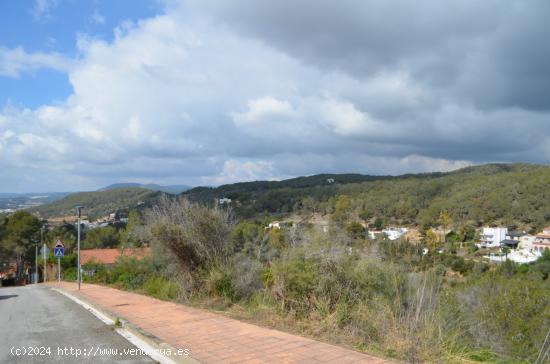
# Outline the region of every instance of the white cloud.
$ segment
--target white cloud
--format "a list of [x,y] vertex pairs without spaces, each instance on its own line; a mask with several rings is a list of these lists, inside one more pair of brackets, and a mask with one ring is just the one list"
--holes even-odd
[[[233,113],[233,117],[237,125],[244,125],[265,122],[265,121],[279,118],[280,119],[292,118],[293,114],[293,109],[289,102],[284,100],[279,100],[272,97],[269,96],[247,101],[248,109],[245,113]],[[266,125],[266,127],[276,127],[276,125]]]
[[18,47],[10,49],[0,46],[0,76],[19,77],[22,73],[35,71],[43,68],[47,68],[65,72],[69,71],[76,62],[56,53],[45,53],[41,52],[29,53],[25,51],[22,47]]
[[[270,179],[325,172],[396,173],[453,169],[479,162],[505,160],[550,161],[550,150],[544,146],[550,134],[549,113],[512,107],[490,110],[480,109],[442,88],[433,88],[404,62],[394,62],[374,71],[355,76],[355,69],[322,66],[266,40],[242,35],[191,6],[184,10],[172,4],[164,14],[135,23],[124,23],[115,30],[115,39],[109,42],[83,36],[78,39],[79,60],[68,60],[56,54],[26,52],[22,49],[0,49],[0,74],[13,77],[45,66],[67,72],[74,93],[63,102],[32,109],[8,107],[0,111],[0,169],[25,177],[20,189],[31,189],[33,176],[43,176],[42,189],[74,189],[72,182],[87,186],[117,180],[142,180],[171,183],[216,184],[243,180]],[[8,190],[17,178],[2,177],[0,183]]]

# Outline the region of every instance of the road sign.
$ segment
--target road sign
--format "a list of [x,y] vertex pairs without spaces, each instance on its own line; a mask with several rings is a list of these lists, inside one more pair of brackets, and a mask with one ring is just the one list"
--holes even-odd
[[59,240],[58,240],[54,248],[54,256],[57,257],[63,257],[64,255],[64,247],[63,243]]
[[49,254],[49,250],[47,246],[44,244],[44,245],[41,249],[41,253],[44,261],[45,260],[46,260]]

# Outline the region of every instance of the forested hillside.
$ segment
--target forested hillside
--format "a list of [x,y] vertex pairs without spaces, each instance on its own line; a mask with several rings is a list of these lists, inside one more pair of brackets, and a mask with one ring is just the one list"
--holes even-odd
[[[395,222],[428,225],[435,223],[441,210],[447,210],[455,221],[466,221],[477,224],[492,223],[515,224],[529,228],[537,228],[550,221],[550,166],[519,164],[490,164],[461,169],[454,172],[396,176],[326,175],[299,178],[278,182],[254,182],[226,185],[215,188],[196,188],[182,193],[192,201],[210,202],[223,197],[231,198],[235,211],[242,217],[253,217],[267,213],[318,212],[323,214],[333,212],[337,196],[344,194],[350,197],[355,215],[365,217],[376,216]],[[331,178],[335,183],[328,183]]]
[[104,216],[112,212],[123,210],[134,210],[149,207],[164,193],[140,188],[122,188],[113,190],[76,193],[54,202],[31,210],[39,213],[41,217],[46,218],[56,216],[75,215],[75,206],[81,205],[85,208],[84,212],[87,216],[94,217]]

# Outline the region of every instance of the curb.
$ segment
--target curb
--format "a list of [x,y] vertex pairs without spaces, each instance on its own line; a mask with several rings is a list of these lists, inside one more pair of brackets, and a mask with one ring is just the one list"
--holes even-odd
[[[161,364],[202,364],[191,356],[179,355],[175,355],[179,350],[160,340],[160,339],[125,320],[120,319],[108,311],[78,297],[59,288],[54,287],[50,287],[50,289],[60,294],[65,296],[79,305],[91,313],[107,325],[114,326],[117,319],[121,324],[121,328],[115,328],[116,332],[138,348],[149,354],[149,357]],[[161,352],[166,353],[175,353],[170,356],[163,355]]]

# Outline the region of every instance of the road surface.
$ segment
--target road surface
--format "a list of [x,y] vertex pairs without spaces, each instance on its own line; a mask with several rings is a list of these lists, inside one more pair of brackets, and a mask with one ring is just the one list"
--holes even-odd
[[28,285],[24,287],[8,287],[0,288],[0,363],[111,363],[115,362],[128,363],[154,363],[152,359],[146,356],[120,335],[114,331],[113,327],[105,324],[79,305],[62,295],[45,287]]

